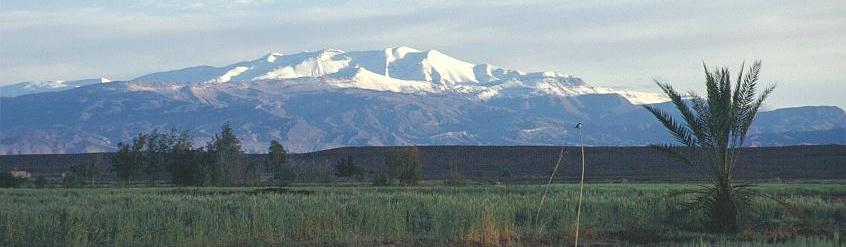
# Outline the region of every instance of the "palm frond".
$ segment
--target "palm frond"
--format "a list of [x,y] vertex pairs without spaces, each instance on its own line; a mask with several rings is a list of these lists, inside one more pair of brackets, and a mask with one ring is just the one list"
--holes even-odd
[[703,123],[694,110],[687,104],[679,93],[670,85],[666,83],[655,81],[658,86],[662,89],[669,98],[681,115],[683,120],[685,121],[686,127],[692,131],[691,135],[697,139],[704,139]]
[[706,98],[711,105],[718,102],[719,97],[719,85],[717,79],[716,80],[717,75],[713,72],[709,71],[706,65],[703,62],[703,66],[705,70],[706,78]]
[[677,141],[689,147],[695,147],[695,141],[692,134],[690,129],[676,121],[674,118],[667,113],[655,107],[648,105],[644,105],[643,107],[653,114],[671,133]]
[[715,198],[713,196],[715,189],[714,185],[698,185],[694,188],[682,189],[674,190],[668,193],[667,197],[673,198],[686,195],[692,196],[691,200],[687,202],[683,201],[685,208],[689,210],[694,209],[707,209],[713,206],[715,202]]
[[743,96],[740,89],[742,88],[743,76],[745,68],[745,60],[741,65],[738,74],[737,78],[735,82],[734,92],[732,102],[734,103],[734,107],[732,107],[737,109],[740,108],[737,104],[737,103],[742,101],[738,100]]
[[741,140],[745,139],[745,137],[755,118],[759,109],[763,104],[763,103],[775,89],[776,85],[772,85],[767,88],[763,90],[756,100],[749,106],[744,117],[741,121],[738,135],[741,136]]
[[752,66],[746,76],[741,85],[737,90],[738,94],[742,96],[737,98],[735,104],[739,106],[738,113],[738,123],[740,123],[737,130],[739,131],[743,126],[742,124],[744,119],[750,114],[750,111],[757,111],[757,108],[754,109],[751,107],[753,102],[754,102],[756,90],[757,85],[758,75],[760,71],[761,61],[756,61]]
[[697,136],[698,140],[700,146],[710,147],[709,143],[712,143],[712,136],[710,135],[711,131],[710,126],[706,123],[710,122],[711,116],[707,101],[700,97],[694,92],[688,92],[691,97],[691,101],[692,109],[696,112],[697,120],[699,123],[700,132],[700,136]]
[[672,157],[686,164],[693,166],[695,165],[693,161],[689,158],[689,156],[684,154],[679,151],[680,147],[667,144],[662,144],[664,145],[650,145],[650,147],[652,147],[662,152],[666,153]]

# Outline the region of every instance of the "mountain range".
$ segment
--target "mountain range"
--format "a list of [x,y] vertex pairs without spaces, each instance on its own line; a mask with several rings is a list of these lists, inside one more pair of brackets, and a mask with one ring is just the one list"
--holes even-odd
[[[26,82],[0,87],[0,154],[59,153],[114,151],[116,144],[140,132],[156,128],[186,130],[195,136],[195,144],[199,145],[210,139],[223,123],[231,123],[247,152],[265,152],[270,140],[278,140],[291,151],[304,152],[343,146],[387,145],[567,145],[578,143],[572,125],[583,121],[586,144],[597,146],[623,146],[668,143],[673,140],[663,128],[641,105],[652,104],[669,108],[666,98],[657,94],[591,86],[578,77],[554,72],[526,72],[485,64],[468,63],[434,50],[423,51],[407,47],[398,47],[381,50],[347,52],[335,49],[289,54],[271,53],[256,59],[220,67],[202,66],[149,74],[125,81],[100,79],[65,82]],[[772,146],[810,144],[846,144],[846,112],[835,106],[810,106],[762,111],[750,131],[749,146]]]
[[104,78],[98,78],[96,79],[87,79],[71,81],[31,81],[16,83],[10,85],[0,86],[0,97],[11,97],[28,94],[32,94],[46,92],[53,92],[66,90],[94,84],[107,83],[111,82],[111,80]]

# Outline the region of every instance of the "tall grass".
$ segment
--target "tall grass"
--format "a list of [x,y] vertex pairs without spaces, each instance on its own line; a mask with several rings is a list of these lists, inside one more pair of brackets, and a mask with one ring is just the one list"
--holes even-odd
[[[543,186],[417,187],[407,188],[357,187],[312,187],[294,188],[284,193],[255,193],[257,188],[170,188],[37,190],[31,189],[5,189],[0,191],[0,244],[9,246],[172,245],[273,245],[287,244],[310,245],[352,244],[369,245],[420,243],[424,244],[516,245],[560,244],[570,242],[578,195],[578,185],[553,185],[539,219],[534,219]],[[771,202],[762,200],[754,203],[758,217],[746,221],[750,232],[737,236],[705,235],[697,228],[705,219],[701,214],[686,211],[676,200],[683,199],[665,197],[671,186],[663,184],[613,185],[596,184],[587,193],[582,215],[582,242],[651,243],[673,242],[691,244],[732,242],[757,243],[784,243],[788,241],[804,241],[810,243],[842,243],[827,237],[809,236],[798,220],[792,218]],[[833,184],[808,185],[766,185],[761,189],[781,196],[841,236],[846,220],[845,187]]]

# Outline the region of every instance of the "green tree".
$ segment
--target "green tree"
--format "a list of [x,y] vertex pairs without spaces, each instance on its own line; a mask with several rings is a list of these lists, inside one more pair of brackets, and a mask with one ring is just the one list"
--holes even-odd
[[509,180],[512,178],[513,174],[510,168],[507,167],[503,169],[501,174],[500,177],[501,178],[505,180]]
[[284,186],[289,184],[295,180],[296,175],[294,170],[288,167],[287,156],[287,151],[278,141],[274,140],[270,143],[267,161],[267,166],[273,175],[273,178],[279,186]]
[[[123,180],[127,183],[132,179],[143,176],[147,181],[154,182],[165,179],[169,176],[173,183],[179,185],[210,185],[212,161],[204,149],[194,149],[191,137],[187,131],[179,132],[172,130],[168,133],[164,133],[155,129],[148,133],[139,133],[129,144],[123,143],[118,144],[119,149],[112,158],[113,169],[117,174],[119,179]],[[99,155],[97,161],[89,166],[73,167],[72,172],[79,176],[81,181],[85,180],[93,182],[94,178],[100,173],[100,166],[103,162],[99,160]]]
[[234,132],[229,123],[225,123],[222,127],[220,133],[215,135],[212,140],[208,144],[206,149],[212,161],[211,170],[211,176],[212,184],[217,185],[240,185],[246,182],[247,168],[244,163],[244,154],[241,148],[239,139],[234,134]]
[[200,149],[194,149],[191,137],[187,132],[183,132],[178,135],[173,135],[173,139],[167,152],[166,166],[172,182],[178,185],[203,185],[208,169],[205,169],[204,158],[205,158],[204,151]]
[[96,179],[105,174],[109,174],[110,165],[105,159],[109,157],[109,154],[103,153],[99,153],[101,154],[97,154],[92,164],[91,163],[92,170],[89,175],[91,175],[87,178],[89,184],[95,184]]
[[210,153],[206,148],[199,148],[194,152],[195,154],[193,157],[196,165],[195,172],[196,185],[206,186],[210,186],[215,185],[214,178],[216,169],[215,158],[214,154]]
[[738,227],[739,206],[746,205],[756,193],[749,188],[750,184],[737,184],[733,182],[734,167],[749,129],[760,107],[773,90],[774,86],[769,86],[759,93],[757,91],[761,62],[757,61],[748,70],[742,65],[733,84],[728,68],[710,70],[705,65],[707,95],[703,98],[692,92],[688,102],[670,85],[666,83],[656,82],[680,113],[677,117],[648,104],[643,106],[649,111],[666,127],[676,140],[684,146],[680,147],[667,145],[657,146],[660,150],[665,151],[687,164],[697,167],[710,179],[710,184],[698,190],[687,191],[697,195],[697,205],[705,208],[710,220],[708,226],[711,230],[719,232],[736,232]]
[[365,171],[364,168],[355,165],[351,155],[347,156],[349,157],[339,159],[336,163],[335,169],[337,178],[338,177],[353,178],[357,180],[361,180],[364,176]]
[[64,188],[71,188],[78,187],[82,182],[78,174],[74,173],[76,172],[69,171],[62,174],[62,184]]
[[81,164],[70,167],[70,172],[65,174],[72,174],[73,177],[70,181],[73,183],[65,187],[75,187],[89,182],[93,180],[93,177],[97,175],[97,170],[96,163],[91,163],[87,164]]
[[171,130],[170,133],[166,133],[160,132],[157,128],[145,135],[147,139],[144,151],[144,160],[143,171],[150,182],[154,182],[162,178],[162,173],[167,170],[166,168],[171,161],[172,155],[172,149],[178,136],[175,130]]
[[385,165],[388,169],[389,175],[396,180],[402,185],[416,185],[419,180],[420,180],[422,171],[417,147],[403,147],[399,148],[392,148],[385,151],[384,158]]
[[124,181],[124,185],[128,185],[132,179],[137,177],[141,171],[144,164],[144,159],[143,150],[146,144],[146,136],[140,132],[136,137],[133,138],[131,143],[118,143],[118,150],[112,159],[113,169],[120,180]]

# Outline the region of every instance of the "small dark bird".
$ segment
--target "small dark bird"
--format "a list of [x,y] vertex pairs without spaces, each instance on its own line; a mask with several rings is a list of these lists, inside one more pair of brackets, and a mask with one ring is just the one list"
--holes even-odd
[[582,127],[582,123],[580,122],[576,124],[578,125],[575,126],[575,128],[580,129]]

